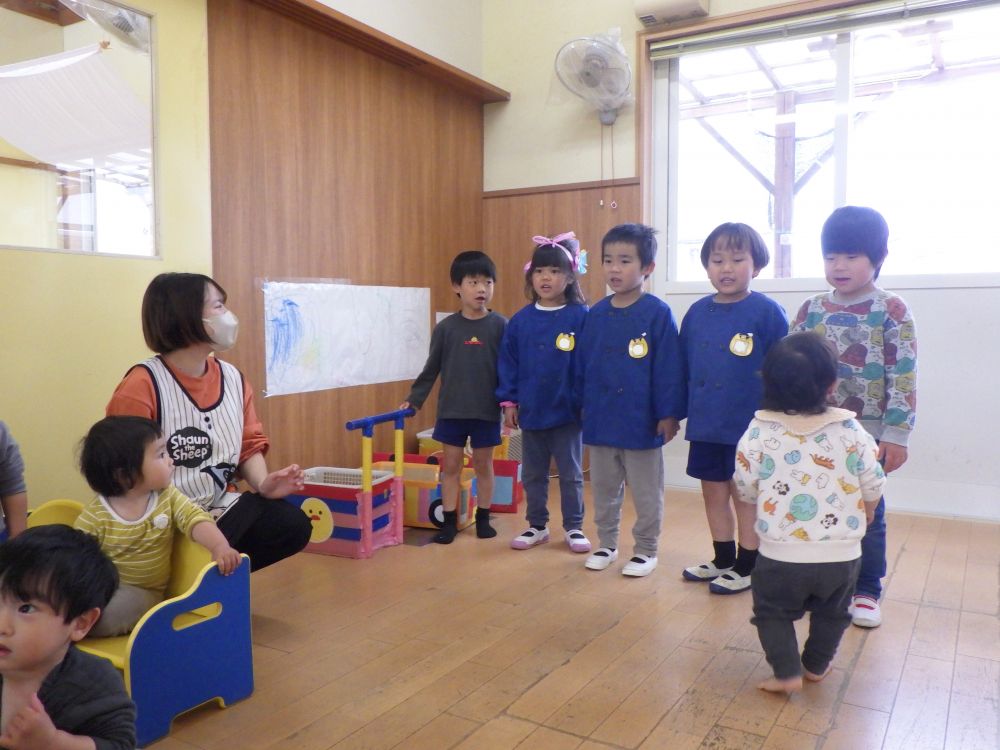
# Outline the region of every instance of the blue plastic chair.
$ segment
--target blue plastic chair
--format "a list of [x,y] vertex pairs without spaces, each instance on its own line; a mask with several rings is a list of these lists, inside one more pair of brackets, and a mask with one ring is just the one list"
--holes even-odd
[[[146,612],[129,635],[107,638],[87,638],[76,645],[82,650],[109,659],[123,674],[125,685],[137,708],[137,742],[142,747],[168,734],[174,716],[213,700],[223,707],[250,696],[254,689],[251,636],[249,558],[243,554],[243,562],[231,576],[222,576],[206,550],[183,534],[176,534],[174,543],[171,576],[164,601]],[[28,527],[54,523],[72,524],[83,505],[73,500],[52,500],[35,509],[28,517]]]

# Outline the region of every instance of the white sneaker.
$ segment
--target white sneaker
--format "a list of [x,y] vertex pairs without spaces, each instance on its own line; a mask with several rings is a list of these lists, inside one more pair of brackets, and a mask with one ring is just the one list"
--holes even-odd
[[601,547],[588,557],[585,563],[585,567],[592,570],[604,570],[617,560],[618,556],[617,550]]
[[527,549],[533,546],[549,542],[549,532],[547,528],[540,530],[530,527],[512,540],[510,545],[512,549],[522,550]]
[[646,576],[653,572],[657,566],[658,562],[656,556],[649,556],[636,553],[622,569],[622,574],[627,576],[640,577]]
[[738,593],[750,589],[751,585],[751,575],[741,576],[731,570],[724,573],[709,583],[709,589],[711,593],[725,595]]
[[591,551],[591,543],[581,530],[577,529],[572,529],[565,532],[565,539],[571,550],[576,553],[585,553]]
[[697,582],[708,582],[717,578],[723,574],[732,570],[732,568],[718,568],[710,561],[699,565],[689,567],[683,570],[682,575],[685,580]]
[[854,595],[849,611],[852,617],[852,623],[856,626],[866,628],[874,628],[881,625],[882,621],[881,611],[879,603],[875,598],[867,595]]

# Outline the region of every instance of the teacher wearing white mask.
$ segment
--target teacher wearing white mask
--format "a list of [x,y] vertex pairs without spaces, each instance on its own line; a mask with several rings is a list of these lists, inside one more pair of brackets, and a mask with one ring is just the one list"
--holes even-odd
[[[270,445],[254,409],[253,389],[238,369],[214,356],[234,346],[238,329],[237,317],[225,307],[226,293],[213,279],[197,273],[164,273],[154,278],[145,292],[142,305],[142,323],[145,342],[156,355],[129,369],[106,407],[107,415],[132,415],[150,418],[161,426],[174,467],[173,482],[182,492],[212,514],[232,547],[249,555],[253,571],[299,552],[309,540],[312,525],[303,512],[282,498],[303,488],[303,473],[297,464],[269,473],[264,457]],[[251,489],[241,494],[235,490],[235,482],[242,478]]]

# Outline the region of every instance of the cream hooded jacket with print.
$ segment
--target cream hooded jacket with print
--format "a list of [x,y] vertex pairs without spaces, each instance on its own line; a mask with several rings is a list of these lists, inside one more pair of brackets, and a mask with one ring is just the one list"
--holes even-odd
[[757,519],[755,528],[760,538],[760,553],[771,559],[796,563],[849,561],[861,556],[860,541],[866,530],[865,502],[878,502],[885,482],[885,475],[877,460],[878,450],[875,441],[856,420],[853,412],[837,408],[829,408],[819,415],[792,415],[770,411],[758,411],[738,444],[735,479],[741,501],[757,505]]

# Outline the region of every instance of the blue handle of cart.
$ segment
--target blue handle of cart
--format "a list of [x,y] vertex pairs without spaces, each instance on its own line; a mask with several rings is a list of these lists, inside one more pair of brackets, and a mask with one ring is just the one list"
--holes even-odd
[[345,426],[348,431],[352,430],[361,429],[364,436],[368,437],[372,437],[373,433],[373,427],[377,424],[392,421],[395,423],[394,428],[398,430],[404,429],[404,424],[405,418],[413,416],[417,411],[412,408],[408,408],[348,421]]

